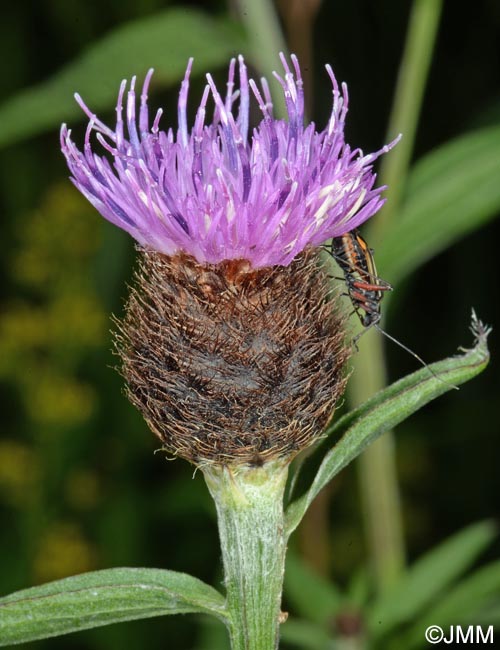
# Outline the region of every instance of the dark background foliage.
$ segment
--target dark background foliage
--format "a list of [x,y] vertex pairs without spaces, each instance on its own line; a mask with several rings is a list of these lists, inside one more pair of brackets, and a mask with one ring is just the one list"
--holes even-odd
[[[0,150],[1,251],[0,262],[0,558],[0,589],[2,593],[87,570],[117,566],[153,566],[187,571],[217,586],[221,582],[214,513],[202,479],[183,461],[167,462],[164,455],[152,453],[160,446],[124,397],[111,348],[109,313],[120,314],[135,256],[131,241],[96,214],[71,186],[58,145],[57,124],[49,132]],[[493,334],[493,364],[484,375],[426,408],[398,429],[399,462],[409,554],[413,558],[449,534],[474,521],[498,515],[500,441],[497,408],[500,387]],[[383,142],[411,2],[357,0],[353,2],[324,1],[314,28],[315,119],[323,125],[330,109],[330,88],[322,64],[331,62],[338,78],[348,81],[351,100],[347,138],[367,151],[379,148]],[[499,224],[495,220],[434,259],[396,290],[386,328],[429,361],[452,354],[460,344],[469,344],[467,329],[471,305],[493,327],[500,321],[498,258]],[[500,121],[500,4],[494,0],[480,0],[471,5],[449,1],[445,5],[416,143],[416,158],[465,131]],[[3,5],[0,32],[0,68],[2,101],[49,76],[115,27],[175,5],[161,0],[109,0],[103,3],[55,0],[24,1]],[[341,584],[366,561],[355,468],[349,468],[331,490],[326,539],[331,541],[324,571]],[[192,648],[203,643],[191,618],[174,618],[126,624],[35,644],[39,648]],[[414,360],[395,347],[388,348],[391,379],[415,368]],[[155,94],[152,103],[165,105],[164,125],[175,115],[176,89]],[[196,6],[215,16],[227,10],[220,0],[174,4]],[[299,533],[296,543],[314,558],[315,547]]]

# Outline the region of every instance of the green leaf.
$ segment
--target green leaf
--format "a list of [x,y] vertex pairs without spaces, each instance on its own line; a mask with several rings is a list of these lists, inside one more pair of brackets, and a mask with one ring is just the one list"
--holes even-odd
[[183,77],[189,56],[195,57],[194,74],[228,63],[229,56],[243,48],[243,33],[225,19],[215,19],[202,12],[178,7],[118,27],[88,49],[76,60],[66,66],[52,77],[34,87],[23,90],[0,107],[0,146],[4,146],[46,130],[58,128],[61,121],[83,118],[83,113],[72,96],[77,90],[93,111],[115,107],[119,84],[122,79],[137,74],[140,82],[150,67],[155,67],[154,85],[163,87],[175,84]]
[[331,582],[327,581],[312,570],[293,552],[289,551],[287,555],[285,577],[285,597],[299,615],[311,621],[321,624],[325,624],[334,617],[342,601],[342,596]]
[[217,620],[212,617],[200,617],[200,619],[197,623],[197,641],[192,650],[231,650],[230,645],[230,639],[226,628]]
[[[312,501],[323,487],[370,444],[386,431],[394,427],[430,401],[449,391],[452,387],[470,380],[485,368],[489,360],[487,341],[488,330],[473,315],[472,330],[475,337],[475,347],[461,354],[431,365],[402,379],[381,391],[369,400],[337,421],[326,431],[324,440],[305,461],[300,468],[295,484],[295,498],[287,508],[286,517],[287,533],[290,534],[297,527]],[[332,449],[331,436],[342,436]]]
[[16,592],[0,600],[0,646],[4,646],[68,633],[118,622],[170,614],[191,613],[209,613],[224,621],[226,615],[223,595],[194,577],[182,573],[153,569],[117,568],[84,574],[60,580],[36,587]]
[[366,567],[362,566],[352,573],[346,592],[346,600],[350,607],[359,610],[365,610],[372,594],[372,582],[370,578],[371,572]]
[[479,625],[486,627],[493,624],[496,628],[500,627],[500,599],[498,595],[487,602],[488,603],[482,605],[479,611],[475,612],[473,623]]
[[374,638],[384,634],[391,628],[400,623],[414,621],[421,611],[433,601],[457,578],[468,569],[477,557],[495,537],[497,530],[493,522],[485,521],[471,526],[451,537],[417,561],[390,592],[383,594],[374,604],[369,615],[369,624]]
[[303,650],[327,650],[334,647],[332,639],[323,628],[313,623],[299,619],[289,618],[280,627],[280,639],[290,645],[295,646]]
[[500,126],[483,129],[456,139],[423,157],[410,172],[406,195],[400,216],[391,226],[376,249],[376,260],[381,276],[394,283],[400,282],[418,267],[457,240],[493,218],[500,212],[500,133]]
[[491,611],[491,607],[498,603],[498,595],[500,591],[500,561],[496,561],[487,565],[459,583],[455,588],[451,590],[431,609],[426,613],[425,617],[419,620],[408,633],[404,643],[401,647],[410,648],[421,645],[424,631],[429,625],[437,625],[446,630],[450,625],[459,625],[464,626],[475,624],[484,619],[484,612]]

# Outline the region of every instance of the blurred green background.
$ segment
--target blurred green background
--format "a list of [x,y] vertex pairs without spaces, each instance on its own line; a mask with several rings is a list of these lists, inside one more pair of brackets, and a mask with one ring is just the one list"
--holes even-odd
[[[123,395],[111,349],[110,313],[120,315],[136,256],[130,238],[103,220],[72,187],[58,143],[59,122],[68,120],[81,143],[85,123],[71,96],[76,89],[112,125],[118,82],[153,65],[158,69],[150,104],[164,107],[163,127],[176,123],[177,84],[189,53],[197,57],[190,106],[194,108],[203,83],[200,75],[209,69],[223,80],[228,56],[249,46],[236,9],[221,1],[171,3],[159,0],[111,0],[103,1],[23,0],[2,6],[0,28],[0,199],[1,203],[0,310],[0,590],[1,594],[83,571],[118,566],[148,566],[186,571],[220,587],[219,557],[214,512],[201,476],[183,461],[167,462],[163,454],[154,454],[159,444]],[[410,560],[470,522],[498,516],[500,487],[500,428],[497,410],[500,385],[495,356],[496,332],[492,337],[493,363],[484,375],[427,407],[398,429],[397,440],[405,525]],[[348,141],[370,152],[383,144],[411,3],[393,0],[340,2],[324,0],[315,22],[309,88],[314,100],[313,117],[322,128],[331,108],[331,88],[323,67],[328,61],[349,87]],[[396,287],[386,323],[387,330],[430,361],[452,354],[458,346],[471,343],[468,328],[471,305],[483,320],[495,327],[500,320],[498,259],[500,228],[493,208],[481,228],[460,239]],[[479,0],[472,6],[451,1],[445,3],[416,141],[415,160],[463,133],[500,124],[500,4],[495,0]],[[331,487],[315,520],[306,520],[294,543],[317,571],[341,584],[367,562],[355,467],[349,467]],[[21,647],[92,650],[102,648],[214,648],[210,630],[189,616],[130,623]],[[391,380],[415,368],[415,361],[393,345],[387,349]],[[112,48],[84,53],[117,30],[121,36]],[[284,20],[293,46],[293,21]],[[174,27],[168,27],[169,9],[175,10]],[[83,59],[67,72],[58,71]]]

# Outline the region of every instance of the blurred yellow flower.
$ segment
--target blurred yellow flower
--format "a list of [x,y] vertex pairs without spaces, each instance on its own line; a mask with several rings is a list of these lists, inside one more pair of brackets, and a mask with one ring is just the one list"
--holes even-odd
[[26,402],[27,411],[34,422],[47,425],[51,428],[57,425],[62,426],[72,426],[85,422],[94,411],[96,400],[96,393],[90,385],[80,382],[72,377],[59,374],[48,368],[47,372],[39,373],[36,380],[30,387],[30,395]]
[[99,500],[100,494],[100,489],[98,477],[94,472],[88,470],[80,469],[72,472],[68,478],[65,490],[66,499],[71,506],[78,509],[90,509],[96,506]]
[[40,479],[40,467],[38,459],[33,449],[22,443],[12,440],[1,440],[0,445],[0,499],[10,505],[21,508],[32,505],[38,494],[36,487]]
[[33,570],[35,581],[41,583],[88,571],[97,568],[97,558],[95,549],[84,537],[81,531],[75,524],[58,522],[52,526],[41,540],[34,558]]

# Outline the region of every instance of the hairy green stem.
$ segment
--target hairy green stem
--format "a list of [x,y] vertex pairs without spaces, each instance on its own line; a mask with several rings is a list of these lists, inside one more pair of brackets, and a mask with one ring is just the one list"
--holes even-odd
[[275,461],[256,468],[242,467],[209,467],[203,469],[204,476],[216,506],[223,561],[230,637],[232,650],[274,650],[278,648],[281,598],[283,584],[286,543],[284,532],[283,498],[288,468],[287,464]]
[[[403,139],[391,153],[383,159],[380,176],[381,184],[390,186],[389,199],[383,210],[370,225],[368,236],[370,243],[376,243],[390,226],[399,209],[413,150],[415,136],[441,12],[442,0],[414,0],[405,47],[400,68],[388,131],[390,140],[398,133],[403,133]],[[360,462],[360,485],[371,557],[377,586],[380,591],[390,587],[398,578],[404,568],[405,550],[397,473],[395,464],[394,441],[392,432],[388,432],[365,452]],[[357,370],[350,383],[351,396],[355,404],[359,404],[386,385],[386,370],[382,341],[377,332],[370,332],[365,338],[357,360]]]

